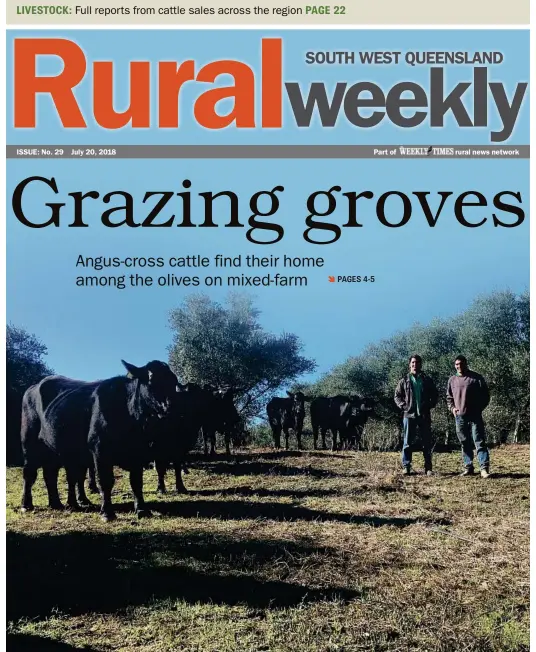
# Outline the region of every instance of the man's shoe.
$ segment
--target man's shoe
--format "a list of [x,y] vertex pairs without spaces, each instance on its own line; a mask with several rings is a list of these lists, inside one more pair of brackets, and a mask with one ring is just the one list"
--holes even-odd
[[461,477],[472,476],[475,474],[474,467],[467,467],[461,474],[460,473]]
[[429,469],[425,471],[425,475],[428,476],[433,476],[434,474],[432,470],[430,469]]
[[485,479],[490,477],[490,473],[488,469],[484,468],[480,470],[480,473],[481,477]]
[[403,475],[407,475],[407,476],[411,475],[411,468],[412,467],[407,466],[403,467]]

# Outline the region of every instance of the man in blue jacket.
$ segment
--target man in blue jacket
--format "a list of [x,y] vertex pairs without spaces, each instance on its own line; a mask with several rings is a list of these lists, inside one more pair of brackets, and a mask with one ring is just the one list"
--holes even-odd
[[405,475],[411,475],[412,452],[419,434],[422,445],[424,460],[424,468],[426,475],[432,475],[432,447],[431,424],[431,409],[437,404],[438,396],[438,391],[431,378],[422,372],[422,357],[414,353],[409,360],[409,373],[400,380],[396,388],[394,400],[399,409],[403,411],[403,427],[404,439],[402,453],[402,459],[403,471]]

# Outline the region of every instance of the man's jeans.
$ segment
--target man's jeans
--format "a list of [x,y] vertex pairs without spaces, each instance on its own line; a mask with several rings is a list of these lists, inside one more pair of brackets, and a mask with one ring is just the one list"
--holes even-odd
[[478,416],[458,415],[455,417],[456,423],[456,433],[462,446],[462,455],[465,468],[473,468],[474,448],[476,448],[477,455],[479,463],[481,469],[489,469],[489,452],[486,443],[484,423],[481,415]]
[[403,418],[403,429],[404,439],[402,453],[402,465],[405,467],[411,467],[413,449],[414,449],[418,438],[420,438],[422,445],[425,471],[432,470],[432,450],[431,423],[430,417],[420,416]]

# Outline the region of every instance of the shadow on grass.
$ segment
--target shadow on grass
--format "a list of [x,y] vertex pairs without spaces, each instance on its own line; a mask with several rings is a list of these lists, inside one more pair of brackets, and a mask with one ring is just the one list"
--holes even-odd
[[233,496],[233,495],[240,496],[277,497],[303,498],[318,497],[317,498],[341,495],[340,491],[333,489],[274,489],[254,488],[243,486],[241,487],[234,487],[222,489],[196,490],[189,491],[190,494],[197,496],[212,496],[216,495]]
[[[224,537],[215,537],[211,534],[184,536],[148,532],[99,534],[72,532],[68,534],[30,536],[18,533],[7,533],[7,619],[46,617],[56,612],[75,615],[89,612],[110,613],[132,606],[149,604],[155,600],[183,600],[190,604],[199,603],[232,605],[243,604],[253,608],[286,608],[309,602],[337,599],[347,601],[359,596],[358,592],[344,588],[329,586],[321,589],[275,580],[258,579],[260,562],[267,564],[269,571],[282,557],[295,563],[294,558],[328,553],[328,549],[282,541],[249,540],[237,541]],[[251,575],[243,573],[244,568],[252,571]],[[241,574],[236,574],[236,568],[241,568]]]
[[192,460],[189,464],[190,468],[200,469],[212,474],[223,474],[237,476],[260,475],[267,476],[271,475],[286,476],[296,476],[303,475],[316,478],[334,478],[340,475],[334,472],[326,470],[313,468],[309,466],[299,467],[280,464],[275,464],[268,462],[247,462],[243,460],[242,456],[237,460],[232,460],[228,459],[220,461],[198,461]]
[[82,650],[89,652],[93,649],[87,646],[81,648],[72,646],[71,645],[35,635],[17,634],[8,634],[6,640],[6,652],[74,652]]
[[[370,517],[357,514],[343,514],[310,509],[290,504],[271,503],[267,502],[201,500],[193,501],[184,500],[172,502],[163,502],[148,504],[149,508],[163,515],[187,518],[195,517],[208,519],[237,520],[262,519],[278,521],[314,521],[323,522],[328,521],[361,525],[368,525],[376,527],[386,526],[405,527],[422,521],[422,519],[410,517]],[[431,519],[433,525],[447,525],[452,523],[445,519]]]
[[510,472],[502,473],[498,473],[492,472],[490,479],[497,478],[497,479],[501,478],[512,479],[526,479],[530,478],[530,473],[513,473],[515,472],[509,473]]

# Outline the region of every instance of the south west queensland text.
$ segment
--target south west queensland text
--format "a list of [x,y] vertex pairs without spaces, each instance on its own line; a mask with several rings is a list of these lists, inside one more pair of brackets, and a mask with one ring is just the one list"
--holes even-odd
[[[63,127],[69,129],[84,129],[94,122],[104,129],[139,128],[179,129],[183,121],[190,121],[206,129],[281,129],[290,125],[305,129],[319,123],[323,128],[333,128],[344,121],[358,129],[370,129],[386,121],[402,128],[414,128],[426,122],[433,128],[441,128],[452,120],[461,128],[483,128],[497,124],[488,132],[491,143],[504,142],[511,136],[525,98],[528,82],[520,81],[508,87],[491,76],[493,68],[475,64],[464,79],[455,84],[449,83],[443,66],[431,65],[427,82],[421,84],[409,79],[401,80],[389,87],[376,83],[368,78],[302,82],[284,79],[283,38],[261,38],[258,57],[248,62],[224,58],[199,65],[193,58],[180,61],[130,61],[128,71],[108,60],[88,61],[86,53],[74,40],[63,38],[33,37],[14,39],[14,128],[36,129],[38,97],[43,94],[50,97],[53,108]],[[63,69],[55,76],[40,75],[38,61],[45,56],[58,57]],[[405,53],[415,57],[411,65],[430,64],[447,57],[448,53]],[[126,87],[129,99],[126,110],[118,111],[114,105],[114,87]],[[371,64],[379,56],[385,62],[386,53],[368,53]],[[222,113],[220,102],[225,99],[230,100],[228,113]],[[82,82],[88,90],[82,94],[75,91]],[[338,53],[341,63],[352,53]],[[186,97],[194,110],[185,109]],[[221,85],[230,78],[231,85]]]
[[448,51],[361,51],[357,52],[351,51],[308,51],[305,55],[305,63],[310,64],[330,65],[353,64],[389,65],[405,63],[411,66],[420,65],[500,65],[504,60],[503,52],[493,51],[488,52]]
[[[245,196],[226,189],[209,190],[196,188],[190,179],[183,179],[181,189],[137,189],[135,194],[117,188],[106,192],[89,189],[69,191],[63,188],[54,177],[31,176],[19,181],[12,194],[12,207],[15,218],[24,226],[37,229],[51,227],[86,228],[95,223],[110,228],[130,227],[175,228],[246,228],[245,237],[251,243],[262,245],[274,244],[282,240],[285,232],[281,223],[273,217],[282,213],[287,223],[289,215],[284,212],[285,186],[279,185]],[[336,242],[341,237],[343,229],[362,228],[377,221],[386,228],[402,228],[412,221],[432,228],[454,219],[462,227],[472,229],[485,226],[490,227],[513,228],[524,223],[525,213],[521,191],[497,189],[492,196],[473,188],[457,193],[446,190],[427,190],[403,191],[392,189],[374,193],[370,190],[345,189],[337,185],[312,192],[305,198],[303,216],[306,227],[302,236],[308,243],[322,245]]]

